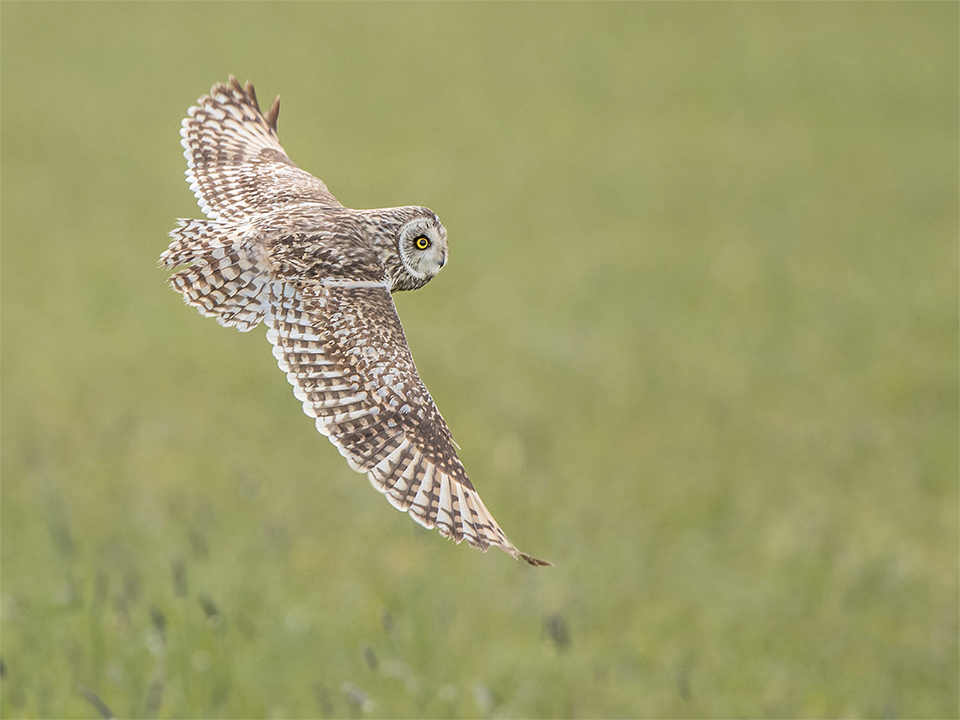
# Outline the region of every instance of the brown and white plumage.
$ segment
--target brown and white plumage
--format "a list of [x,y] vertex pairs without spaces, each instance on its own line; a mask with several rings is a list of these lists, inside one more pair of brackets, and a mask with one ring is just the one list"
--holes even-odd
[[260,111],[252,85],[241,86],[232,75],[228,84],[218,84],[190,110],[181,131],[188,167],[187,180],[208,220],[181,220],[160,262],[171,269],[186,265],[169,279],[185,301],[222,324],[247,332],[263,321],[277,361],[318,430],[329,438],[354,470],[364,473],[397,509],[408,512],[418,523],[485,551],[493,546],[535,565],[550,565],[517,549],[504,534],[477,494],[457,455],[452,435],[418,374],[391,297],[393,291],[423,287],[447,261],[446,231],[435,214],[423,206],[354,211],[343,207],[320,180],[293,165],[277,139],[278,98],[266,115]]

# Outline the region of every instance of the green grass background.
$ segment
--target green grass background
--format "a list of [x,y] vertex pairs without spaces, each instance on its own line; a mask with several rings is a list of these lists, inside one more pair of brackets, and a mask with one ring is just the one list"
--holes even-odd
[[[958,711],[958,6],[954,3],[770,4],[367,4],[3,3],[0,39],[2,76],[2,686],[3,717],[98,717],[93,692],[118,716],[205,717],[676,717],[771,716],[957,717]],[[294,161],[323,178],[348,207],[428,204],[448,226],[452,261],[427,289],[395,298],[419,368],[459,442],[469,472],[503,528],[521,548],[557,564],[544,571],[451,544],[392,509],[312,427],[276,366],[261,329],[244,336],[186,309],[155,265],[175,218],[200,216],[184,180],[178,123],[196,98],[231,72],[255,81],[262,101],[281,93],[280,137]]]

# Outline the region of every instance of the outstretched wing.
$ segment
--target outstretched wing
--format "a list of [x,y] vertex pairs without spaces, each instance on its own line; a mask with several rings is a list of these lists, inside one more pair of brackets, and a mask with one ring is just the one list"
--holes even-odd
[[277,209],[292,202],[310,202],[332,207],[341,207],[322,181],[297,167],[286,155],[277,137],[278,97],[266,115],[261,112],[252,83],[242,85],[231,75],[228,84],[214,84],[209,95],[201,97],[182,122],[181,136],[188,167],[186,177],[203,213],[215,220],[248,220],[251,215]]
[[495,521],[470,482],[455,451],[452,436],[416,370],[396,310],[383,278],[351,277],[347,279],[319,279],[303,283],[271,282],[267,305],[268,340],[274,345],[274,353],[308,416],[316,418],[317,429],[331,440],[355,471],[366,473],[374,487],[386,495],[390,503],[427,528],[437,528],[443,535],[485,551],[492,545],[533,565],[551,565],[516,549]]

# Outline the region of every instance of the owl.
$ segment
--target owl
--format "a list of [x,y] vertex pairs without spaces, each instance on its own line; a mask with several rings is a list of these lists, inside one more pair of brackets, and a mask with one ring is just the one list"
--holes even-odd
[[291,162],[278,140],[279,96],[266,113],[261,112],[252,83],[243,86],[231,75],[227,84],[217,84],[187,112],[181,131],[189,185],[207,219],[181,219],[159,263],[176,271],[168,281],[187,303],[225,326],[248,332],[263,323],[277,361],[305,412],[356,472],[364,473],[393,506],[458,543],[464,540],[482,551],[494,546],[537,567],[551,564],[520,551],[506,536],[483,503],[459,460],[454,439],[417,371],[390,293],[421,288],[448,262],[447,232],[435,213],[421,206],[365,210],[346,209],[320,180]]

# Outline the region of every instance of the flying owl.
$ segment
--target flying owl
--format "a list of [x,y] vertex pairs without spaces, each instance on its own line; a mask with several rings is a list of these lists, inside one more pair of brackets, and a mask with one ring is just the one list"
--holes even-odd
[[538,567],[551,564],[520,551],[505,535],[480,498],[457,455],[453,437],[418,374],[390,293],[418,289],[431,280],[448,260],[447,232],[434,212],[419,206],[366,210],[345,209],[319,179],[297,167],[287,156],[276,135],[280,97],[262,114],[252,84],[242,85],[231,75],[228,84],[217,84],[189,110],[181,130],[188,180],[207,219],[180,219],[160,264],[180,270],[168,279],[188,304],[222,324],[246,332],[263,323],[279,365],[317,429],[337,447],[351,468],[366,475],[391,504],[424,526],[485,551],[492,546]]

